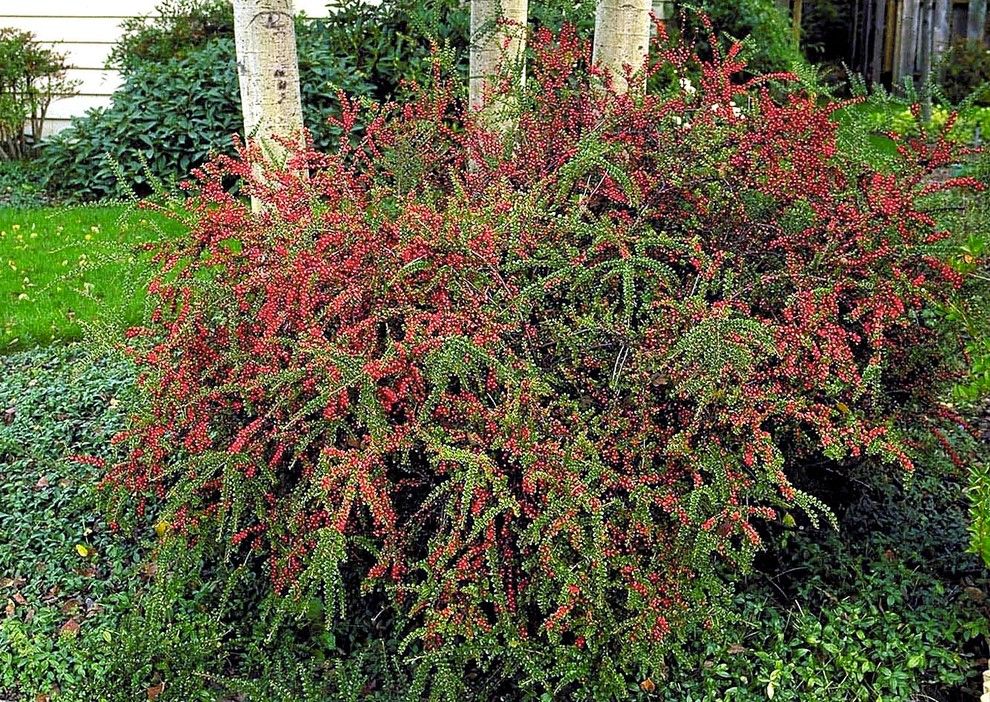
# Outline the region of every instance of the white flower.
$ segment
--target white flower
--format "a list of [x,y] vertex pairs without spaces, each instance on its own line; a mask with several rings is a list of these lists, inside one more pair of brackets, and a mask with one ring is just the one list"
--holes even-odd
[[682,126],[683,122],[682,118],[678,115],[673,115],[672,119],[675,125],[680,126]]
[[738,106],[734,105],[732,105],[732,112],[734,117],[738,118],[742,116],[742,111]]
[[680,88],[688,95],[694,95],[697,91],[689,77],[681,77],[679,80]]
[[716,104],[711,105],[711,110],[716,113],[720,112],[721,107],[718,103],[714,103]]

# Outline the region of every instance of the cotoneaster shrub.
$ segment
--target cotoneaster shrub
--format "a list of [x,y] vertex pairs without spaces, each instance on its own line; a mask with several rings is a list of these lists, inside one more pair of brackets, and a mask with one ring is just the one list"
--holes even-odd
[[[955,415],[936,404],[959,342],[949,326],[934,323],[961,280],[947,263],[948,236],[925,210],[926,197],[976,181],[930,179],[962,152],[944,137],[900,142],[897,167],[881,172],[838,151],[832,110],[789,86],[785,75],[740,80],[739,46],[702,61],[687,44],[669,41],[659,25],[649,95],[616,96],[589,67],[590,49],[572,30],[535,32],[528,85],[514,100],[513,129],[504,137],[462,112],[453,87],[439,80],[421,98],[362,114],[344,97],[336,129],[348,135],[360,118],[367,126],[360,141],[295,154],[284,169],[263,166],[254,147],[204,165],[190,202],[198,220],[189,238],[162,247],[150,323],[129,333],[147,403],[119,439],[130,449],[127,460],[107,467],[106,489],[141,512],[162,507],[159,526],[169,539],[217,540],[236,561],[267,571],[275,597],[290,611],[318,598],[329,620],[344,616],[365,593],[387,594],[405,629],[404,649],[418,665],[411,695],[453,698],[486,677],[463,673],[481,668],[526,690],[580,698],[621,697],[645,680],[662,680],[665,653],[720,626],[732,580],[748,568],[765,529],[796,505],[815,521],[824,505],[793,487],[804,466],[827,462],[840,473],[869,457],[896,475],[912,469],[913,435],[928,422],[955,426]],[[265,205],[258,215],[224,187],[232,176]]]

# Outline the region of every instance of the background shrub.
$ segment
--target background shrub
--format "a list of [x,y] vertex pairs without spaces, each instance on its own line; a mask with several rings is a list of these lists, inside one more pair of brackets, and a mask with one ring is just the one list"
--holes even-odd
[[107,66],[128,73],[147,63],[158,63],[184,57],[208,43],[213,38],[224,36],[233,37],[233,13],[231,4],[220,0],[161,0],[156,6],[153,17],[134,17],[125,19],[121,24],[122,34],[107,60]]
[[39,207],[44,205],[48,199],[45,189],[41,185],[44,179],[43,175],[32,161],[1,161],[0,166],[0,207]]
[[940,74],[940,87],[951,102],[959,103],[971,97],[978,105],[990,105],[990,90],[986,85],[990,79],[990,51],[980,42],[971,42],[964,40],[957,40],[943,57],[939,68]]
[[[930,419],[951,434],[958,422],[936,402],[958,372],[959,326],[933,323],[963,279],[946,261],[954,249],[923,205],[968,179],[931,182],[931,174],[958,159],[958,149],[943,137],[906,143],[889,171],[839,152],[832,109],[783,86],[779,102],[761,81],[742,81],[738,46],[702,61],[684,44],[661,44],[654,70],[668,81],[640,101],[590,88],[589,47],[568,29],[558,38],[540,30],[512,150],[458,111],[455,89],[444,84],[389,114],[346,107],[336,125],[347,133],[362,119],[368,127],[360,144],[298,154],[292,170],[313,170],[309,180],[255,171],[256,152],[218,160],[201,171],[200,220],[188,240],[162,250],[163,275],[151,285],[159,304],[148,328],[133,330],[149,403],[128,433],[130,457],[108,470],[108,486],[143,511],[170,492],[162,519],[177,534],[206,539],[269,575],[275,601],[292,611],[316,597],[329,629],[353,607],[354,593],[389,594],[404,644],[418,661],[411,692],[452,698],[496,672],[529,690],[555,689],[579,696],[621,696],[631,680],[663,675],[658,661],[704,629],[722,626],[733,572],[745,572],[774,523],[799,506],[812,524],[828,509],[801,487],[823,465],[842,478],[869,456],[893,475],[911,468],[915,434]],[[220,186],[232,175],[268,206],[259,218]]]
[[[45,143],[40,156],[40,167],[48,174],[47,188],[64,200],[92,200],[127,195],[133,191],[146,196],[152,188],[149,178],[161,179],[170,186],[206,160],[211,153],[229,151],[232,147],[231,136],[242,132],[233,38],[221,36],[187,52],[186,57],[137,63],[124,74],[124,86],[114,95],[111,106],[92,110]],[[342,88],[360,95],[370,92],[368,87],[349,70],[346,60],[333,55],[317,34],[302,25],[298,36],[305,121],[311,126],[317,143],[328,144],[331,137],[325,118],[333,112],[336,91]]]
[[[721,0],[704,0],[698,3],[686,3],[690,7],[700,7],[721,36],[727,37],[729,42],[745,40],[745,57],[750,70],[759,73],[778,71],[790,71],[805,63],[805,59],[792,37],[789,18],[773,0],[742,0],[738,2],[725,2]],[[698,16],[692,13],[689,17]]]

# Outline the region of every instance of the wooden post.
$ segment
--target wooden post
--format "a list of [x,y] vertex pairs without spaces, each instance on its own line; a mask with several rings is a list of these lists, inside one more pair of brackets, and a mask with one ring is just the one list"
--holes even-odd
[[920,0],[904,0],[901,9],[898,37],[898,45],[895,55],[895,61],[893,75],[893,81],[895,85],[901,83],[905,78],[914,76],[915,68],[915,59],[918,46],[918,25]]
[[897,49],[899,42],[900,29],[899,24],[900,18],[895,0],[886,0],[885,7],[885,16],[884,49],[883,70],[891,72],[892,78],[892,82],[896,82],[896,77],[893,77],[897,70]]
[[971,41],[984,43],[987,8],[987,0],[969,0],[968,7],[967,38]]
[[951,42],[951,24],[952,0],[935,0],[933,15],[933,63],[937,64],[940,57],[949,49]]
[[919,62],[920,66],[921,98],[921,115],[922,123],[926,125],[930,124],[932,113],[932,89],[931,82],[933,43],[934,35],[933,30],[934,0],[922,0],[920,10]]
[[858,68],[861,65],[859,61],[860,37],[860,18],[864,13],[865,7],[863,10],[861,0],[854,0],[853,9],[853,21],[851,27],[851,34],[850,38],[851,48],[851,63],[854,68]]
[[803,0],[793,0],[792,19],[792,27],[793,39],[796,46],[800,46],[801,36],[801,30],[803,11]]
[[260,144],[268,160],[277,165],[285,161],[286,149],[272,139],[273,136],[303,139],[303,121],[292,0],[233,0],[238,75],[246,138]]
[[614,88],[620,93],[626,92],[629,87],[625,75],[625,67],[629,66],[634,74],[642,69],[648,57],[651,25],[650,15],[652,0],[597,0],[593,49],[593,62],[606,70],[612,79]]
[[887,0],[876,0],[876,8],[874,20],[874,28],[871,71],[871,79],[874,84],[879,84],[881,81],[883,69],[886,39],[886,10]]
[[497,76],[504,64],[520,70],[520,83],[525,79],[521,64],[525,43],[528,9],[528,0],[492,0],[471,0],[471,18],[470,22],[471,42],[469,56],[469,108],[475,112],[489,107],[496,111],[506,108],[505,104],[489,106],[485,104],[486,85]]

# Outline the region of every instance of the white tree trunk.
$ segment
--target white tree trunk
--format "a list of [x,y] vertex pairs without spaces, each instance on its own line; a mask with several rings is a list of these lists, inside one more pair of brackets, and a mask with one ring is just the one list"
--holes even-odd
[[[524,72],[521,65],[525,43],[525,34],[528,16],[528,0],[471,0],[471,42],[469,58],[469,106],[472,111],[487,109],[498,110],[506,105],[485,105],[486,86],[496,77],[503,66],[519,69],[520,85],[524,78]],[[500,20],[511,21],[511,25],[502,24]]]
[[635,74],[644,66],[649,50],[651,22],[650,13],[652,5],[651,0],[598,0],[596,14],[593,50],[593,62],[606,70],[612,78],[616,91],[621,93],[629,90],[625,75],[625,67],[629,66]]
[[275,164],[283,164],[287,150],[271,138],[275,136],[302,140],[303,120],[292,0],[233,0],[237,65],[246,138],[260,144],[268,160]]

